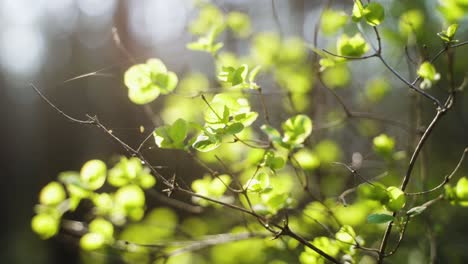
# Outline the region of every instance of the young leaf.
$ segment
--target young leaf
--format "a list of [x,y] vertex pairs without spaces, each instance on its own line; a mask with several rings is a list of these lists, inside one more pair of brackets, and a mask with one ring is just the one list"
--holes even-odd
[[468,179],[467,177],[463,177],[459,179],[455,187],[455,191],[456,197],[460,200],[464,201],[468,201]]
[[32,218],[31,225],[32,230],[37,234],[43,239],[47,239],[57,234],[59,230],[59,220],[55,217],[49,214],[42,213],[36,215]]
[[364,12],[364,16],[367,23],[372,26],[376,26],[380,24],[384,19],[385,15],[384,9],[381,4],[375,2],[371,2],[365,6]]
[[228,134],[236,134],[241,132],[244,128],[243,124],[239,122],[236,122],[231,124],[225,128],[225,133]]
[[399,188],[394,186],[391,186],[387,188],[388,197],[389,197],[388,201],[383,205],[390,211],[391,211],[395,212],[400,210],[404,207],[406,202],[406,198],[404,192],[400,189]]
[[80,247],[84,250],[91,251],[96,250],[102,248],[105,244],[105,236],[100,233],[88,233],[84,235],[83,235],[80,240]]
[[440,79],[440,75],[436,70],[434,66],[430,63],[430,62],[426,61],[422,63],[417,71],[417,74],[424,79],[420,86],[422,90],[423,89],[426,89],[431,87],[433,83],[439,80]]
[[336,11],[331,9],[327,9],[322,12],[321,28],[324,34],[329,35],[336,33],[336,32],[346,24],[348,20],[348,17],[344,12],[340,11]]
[[217,136],[215,136],[209,137],[204,134],[202,134],[197,137],[195,141],[192,145],[193,148],[201,152],[208,152],[213,150],[217,148],[221,145],[221,139]]
[[57,182],[53,181],[48,184],[44,187],[42,189],[39,196],[39,200],[41,204],[46,205],[53,205],[51,206],[57,205],[66,199],[66,193],[64,188],[63,185]]
[[384,214],[370,214],[367,218],[367,222],[373,224],[380,224],[389,222],[394,220],[394,218],[392,215]]
[[99,160],[90,160],[83,165],[80,172],[81,181],[91,190],[95,190],[101,188],[104,183],[106,179],[107,167],[105,163],[103,161]]
[[156,143],[158,147],[163,148],[183,149],[185,146],[184,141],[187,136],[188,130],[188,126],[185,120],[181,119],[177,119],[172,125],[163,126],[156,129],[153,134]]
[[352,20],[355,22],[359,22],[362,18],[364,15],[364,6],[363,6],[361,1],[359,0],[355,0],[354,3],[352,11]]
[[227,24],[231,30],[241,37],[245,37],[249,35],[251,31],[251,24],[250,19],[248,15],[240,12],[229,12],[227,18]]
[[312,121],[308,116],[300,114],[290,118],[283,123],[282,126],[284,133],[283,142],[290,144],[299,144],[303,143],[306,138],[311,134],[312,130]]
[[369,46],[361,35],[362,34],[356,33],[351,39],[348,35],[344,34],[338,39],[337,43],[337,47],[338,55],[343,56],[356,57],[360,57],[366,53],[369,49]]
[[127,70],[124,75],[124,82],[128,89],[128,95],[131,101],[136,104],[144,104],[149,103],[156,99],[161,94],[167,94],[174,90],[177,84],[178,79],[175,73],[167,71],[166,67],[162,61],[158,59],[150,59],[144,64],[140,64],[134,65]]
[[458,28],[458,24],[452,24],[445,30],[441,32],[437,33],[437,34],[441,39],[447,43],[455,43],[459,41],[457,40],[453,40],[455,34]]
[[385,157],[389,157],[393,151],[394,149],[395,143],[394,139],[385,134],[381,134],[373,139],[373,147],[376,152],[381,155]]

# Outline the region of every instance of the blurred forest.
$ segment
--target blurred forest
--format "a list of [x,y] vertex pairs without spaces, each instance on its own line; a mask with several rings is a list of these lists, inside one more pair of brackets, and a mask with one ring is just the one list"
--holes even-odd
[[[145,116],[145,108],[132,104],[128,99],[122,76],[124,71],[136,62],[142,62],[149,58],[161,58],[169,68],[180,76],[193,71],[203,73],[210,77],[210,84],[215,85],[214,66],[209,57],[186,49],[186,44],[193,39],[186,26],[198,15],[191,0],[99,0],[55,0],[39,1],[17,0],[0,0],[0,108],[3,118],[0,134],[2,145],[1,171],[2,179],[0,195],[2,203],[0,246],[1,263],[80,263],[78,242],[61,236],[44,242],[31,231],[30,222],[40,189],[64,170],[78,170],[85,161],[93,158],[107,160],[126,153],[121,147],[95,127],[71,123],[45,104],[28,84],[33,83],[50,99],[65,112],[75,117],[83,117],[87,114],[98,115],[99,119],[130,145],[138,145],[146,136],[140,132],[140,126],[153,129],[152,121]],[[271,31],[278,32],[282,37],[297,36],[309,43],[313,43],[314,29],[325,1],[291,0],[286,1],[256,0],[218,0],[213,2],[224,11],[241,11],[250,15],[254,32]],[[445,174],[453,169],[468,141],[468,93],[460,94],[450,114],[441,121],[423,150],[430,186],[435,186]],[[407,123],[411,122],[410,105],[415,102],[412,93],[375,60],[354,61],[350,67],[352,79],[347,87],[337,91],[347,104],[361,111],[371,110],[359,107],[366,81],[384,73],[393,85],[386,99],[371,109],[389,118]],[[441,204],[434,207],[430,213],[443,231],[438,240],[441,263],[466,263],[468,259],[467,224],[468,210]],[[399,15],[405,10],[416,8],[425,13],[424,29],[418,36],[420,51],[430,56],[443,46],[436,33],[442,30],[440,15],[434,11],[438,1],[379,1],[388,11],[383,27],[391,29],[397,25]],[[317,130],[319,138],[333,138],[342,148],[344,162],[349,162],[353,153],[360,151],[368,161],[369,173],[383,169],[385,165],[373,160],[371,146],[360,137],[359,132],[363,127],[360,121],[350,120],[342,130]],[[188,181],[202,174],[203,169],[184,153],[153,148],[144,150],[147,157],[155,165],[167,166],[162,171],[168,175],[175,173]],[[339,106],[331,95],[320,90],[318,82],[315,82],[311,97],[315,96],[313,108],[314,125],[325,124],[329,118],[319,115]],[[410,76],[404,46],[395,45],[390,32],[383,35],[386,58],[405,76]],[[467,46],[456,51],[455,78],[457,83],[461,83],[468,67]],[[399,149],[405,150],[412,139],[406,132],[394,127],[386,127],[385,131],[396,138]],[[226,34],[223,40],[226,49],[238,54],[246,54],[248,46]],[[432,103],[422,100],[420,104],[422,123],[427,125],[434,113]],[[446,79],[442,79],[430,92],[441,99],[445,96]],[[464,41],[468,35],[468,22],[466,16],[460,22],[458,38]],[[350,13],[352,1],[333,1],[333,7]],[[318,47],[333,47],[336,38],[319,36]],[[272,95],[266,97],[267,103],[272,110],[283,100]],[[113,28],[117,29],[121,40],[129,55],[115,44]],[[150,105],[155,114],[164,106],[164,97]],[[402,252],[408,244],[424,243],[427,238],[423,237],[418,241],[409,239],[402,244]],[[284,113],[271,111],[273,122],[284,120]],[[406,252],[408,264],[419,253]],[[468,164],[464,163],[459,174],[467,176]],[[456,255],[456,262],[444,262]],[[443,76],[447,72],[444,66],[439,69]],[[409,56],[417,56],[410,49]],[[179,212],[182,219],[187,213]],[[445,58],[437,62],[443,65]]]

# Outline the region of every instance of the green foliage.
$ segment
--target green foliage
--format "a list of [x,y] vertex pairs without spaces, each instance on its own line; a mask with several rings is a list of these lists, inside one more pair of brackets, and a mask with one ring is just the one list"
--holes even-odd
[[354,22],[358,22],[362,19],[364,19],[368,24],[372,26],[376,26],[380,24],[384,19],[385,15],[384,9],[381,4],[374,2],[373,2],[363,5],[361,1],[360,0],[356,0],[353,7],[352,14],[352,18]]
[[39,198],[40,203],[44,205],[50,205],[52,206],[57,205],[64,201],[66,198],[66,194],[64,189],[62,185],[56,181],[52,181],[44,187],[43,188],[40,193]]
[[381,224],[389,222],[394,220],[394,218],[392,215],[384,214],[372,214],[367,217],[367,222],[371,224]]
[[369,49],[369,47],[365,40],[361,35],[362,34],[357,33],[352,37],[347,36],[349,35],[343,34],[337,41],[337,47],[338,55],[343,56],[356,57],[360,57],[364,55]]
[[107,168],[106,164],[100,160],[90,160],[83,165],[81,169],[80,174],[81,181],[87,188],[91,190],[95,190],[103,186],[105,182],[106,178]]
[[184,142],[187,136],[188,130],[188,126],[187,122],[183,119],[177,119],[173,124],[156,128],[153,134],[157,147],[163,148],[184,149],[186,146]]
[[178,79],[175,73],[168,71],[166,67],[162,61],[158,59],[149,59],[146,64],[138,64],[131,67],[124,73],[124,82],[128,89],[128,96],[131,101],[136,104],[146,104],[151,102],[157,98],[161,94],[167,94],[173,91],[177,85]]
[[[220,199],[224,197],[224,193],[226,192],[227,188],[231,182],[231,177],[228,175],[220,175],[213,178],[209,175],[205,175],[202,179],[198,179],[192,182],[192,188],[196,194],[208,197],[214,199]],[[214,205],[218,205],[203,199],[199,197],[194,196],[193,201],[203,206]]]
[[373,139],[373,147],[376,153],[386,158],[390,157],[392,153],[394,150],[395,143],[394,139],[385,134],[381,134]]
[[32,230],[37,234],[43,239],[47,239],[54,236],[58,233],[59,229],[59,220],[53,216],[49,214],[43,213],[41,213],[36,215],[32,218],[31,225]]
[[388,197],[389,197],[388,201],[384,204],[387,210],[395,212],[400,210],[404,207],[406,202],[406,198],[404,192],[400,189],[399,188],[394,186],[391,186],[387,188]]
[[413,9],[405,12],[400,16],[399,23],[399,30],[402,35],[407,37],[407,36],[419,33],[424,23],[425,17],[422,11],[418,9]]
[[458,24],[451,24],[447,29],[442,31],[436,34],[445,42],[449,44],[458,42],[458,40],[455,40],[453,39],[458,28]]
[[[196,39],[186,45],[188,49],[205,52],[213,58],[211,74],[188,71],[181,80],[158,59],[149,59],[146,63],[133,65],[123,74],[130,101],[139,105],[151,103],[161,95],[166,95],[160,106],[162,121],[138,148],[129,147],[117,134],[107,130],[133,157],[121,157],[111,166],[97,159],[85,162],[80,171],[65,171],[40,191],[31,228],[42,239],[52,238],[61,230],[74,232],[78,229],[63,219],[72,218],[79,224],[79,246],[85,251],[106,252],[117,249],[121,261],[128,263],[299,263],[307,264],[328,263],[326,257],[341,263],[366,263],[361,255],[366,237],[371,248],[388,239],[377,240],[386,223],[394,226],[392,233],[419,239],[414,232],[405,232],[407,221],[424,222],[425,213],[434,202],[447,202],[468,207],[468,177],[460,178],[454,187],[449,185],[450,176],[440,185],[428,191],[410,193],[401,175],[416,182],[410,189],[433,184],[418,177],[424,172],[422,167],[409,165],[404,151],[398,151],[407,141],[390,127],[403,128],[410,138],[420,139],[414,132],[421,124],[403,124],[417,118],[389,121],[376,113],[387,105],[388,93],[398,91],[395,80],[400,79],[405,88],[411,83],[396,62],[387,58],[397,52],[389,38],[399,45],[407,41],[406,53],[409,62],[413,62],[413,53],[424,50],[418,57],[432,61],[423,61],[416,71],[423,89],[428,88],[441,78],[434,65],[437,58],[455,51],[458,24],[452,24],[438,34],[442,51],[435,58],[428,55],[430,50],[419,47],[428,35],[436,39],[435,34],[423,34],[425,24],[433,22],[423,9],[393,8],[387,11],[379,2],[355,0],[351,15],[326,7],[317,26],[326,36],[342,33],[329,41],[315,43],[336,43],[336,54],[308,44],[300,37],[270,32],[255,33],[249,15],[219,8],[205,1],[197,1],[199,12],[188,27]],[[194,170],[185,176],[184,170],[153,166],[143,156],[150,155],[155,143],[163,154],[167,149],[189,157],[205,172]],[[447,21],[460,20],[468,7],[465,0],[440,1],[439,9]],[[354,69],[353,61],[374,58],[396,76],[388,77],[373,64],[360,64],[364,69]],[[354,91],[337,88],[361,85],[360,105],[352,106],[356,97]],[[399,14],[398,25],[382,25],[386,14]],[[220,39],[242,40],[241,45],[224,45]],[[179,211],[153,206],[161,202],[176,207]],[[432,94],[415,89],[415,96],[431,98]],[[449,111],[453,97],[436,111]],[[430,201],[421,193],[443,193]],[[317,79],[324,90],[312,90]],[[425,116],[416,107],[410,114]],[[379,256],[394,255],[386,248]],[[319,56],[309,56],[308,47]],[[156,186],[156,175],[163,186]],[[372,44],[374,52],[366,56]],[[398,142],[386,133],[398,136]],[[412,148],[417,158],[420,150]],[[347,24],[350,16],[356,23]],[[84,211],[86,216],[75,220]],[[314,246],[326,253],[316,252]],[[154,139],[153,146],[145,148]]]
[[340,29],[346,24],[348,20],[348,16],[342,11],[338,11],[330,9],[327,9],[322,13],[321,28],[324,34],[329,35],[331,35],[335,33]]
[[426,61],[422,63],[417,71],[418,75],[423,78],[423,80],[420,85],[421,89],[426,89],[431,87],[433,83],[439,80],[440,79],[440,75],[436,70],[434,66],[430,63],[430,62]]

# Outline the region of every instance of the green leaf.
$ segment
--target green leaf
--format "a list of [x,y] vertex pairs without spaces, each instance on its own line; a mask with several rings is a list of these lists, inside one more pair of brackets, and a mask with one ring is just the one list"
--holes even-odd
[[355,0],[354,3],[352,11],[352,20],[355,22],[359,22],[362,18],[364,15],[364,6],[363,6],[361,1],[359,0]]
[[220,43],[215,43],[215,40],[218,35],[222,32],[223,28],[222,26],[215,26],[211,28],[211,30],[204,36],[202,36],[195,41],[187,44],[186,47],[191,50],[207,52],[215,56],[218,51],[223,47],[223,43],[219,42]]
[[342,246],[346,247],[344,248],[349,248],[355,241],[356,234],[354,230],[351,226],[347,225],[345,225],[340,228],[340,229],[335,235],[336,240],[343,243]]
[[127,212],[136,207],[143,207],[145,204],[145,196],[143,191],[139,186],[135,185],[128,185],[120,188],[116,191],[115,196],[115,203],[125,209]]
[[451,24],[447,29],[442,31],[436,34],[445,42],[448,43],[455,43],[459,41],[453,39],[456,32],[458,28],[458,24]]
[[369,46],[361,35],[362,34],[356,33],[351,39],[348,35],[344,34],[337,40],[337,47],[338,55],[343,56],[356,57],[360,57],[364,55],[369,49]]
[[282,141],[281,135],[280,132],[271,126],[269,125],[263,124],[261,127],[261,129],[269,138],[272,142],[281,143]]
[[81,181],[85,184],[88,189],[92,190],[96,190],[102,187],[106,180],[107,166],[103,161],[95,159],[96,160],[91,160],[85,163],[82,167],[80,173]]
[[88,233],[84,235],[83,235],[80,240],[80,247],[84,250],[91,251],[96,250],[102,248],[105,244],[105,237],[100,233]]
[[322,30],[324,34],[329,35],[334,34],[346,24],[348,20],[348,16],[342,11],[336,11],[331,9],[327,9],[323,11],[320,25]]
[[421,64],[417,72],[419,76],[420,76],[423,78],[428,79],[432,81],[437,80],[440,78],[440,74],[438,74],[435,68],[430,62],[426,61]]
[[114,227],[112,223],[102,218],[97,218],[90,222],[89,227],[89,232],[102,234],[106,239],[107,240],[112,240],[114,233]]
[[42,189],[39,196],[39,200],[41,204],[46,205],[50,205],[52,206],[57,205],[64,201],[66,198],[66,193],[64,188],[63,185],[57,182],[53,181],[48,184],[44,187]]
[[34,232],[39,235],[39,237],[43,239],[47,239],[54,236],[58,233],[59,229],[59,220],[51,215],[43,213],[39,214],[38,214],[33,217],[31,223],[31,227]]
[[156,128],[153,134],[155,141],[156,145],[161,148],[184,149],[185,147],[184,141],[187,136],[188,130],[188,126],[186,121],[182,119],[177,119],[172,125],[168,125]]
[[367,218],[367,222],[373,224],[380,224],[389,222],[394,220],[394,218],[392,215],[384,214],[370,214]]
[[250,192],[261,192],[263,191],[270,186],[270,179],[268,174],[264,172],[259,172],[254,178],[249,180],[244,186],[244,188],[248,190]]
[[313,170],[319,167],[320,165],[320,160],[317,155],[313,152],[307,149],[301,149],[296,154],[295,152],[294,157],[301,167],[302,169],[307,170]]
[[372,26],[376,26],[380,24],[384,19],[385,15],[384,9],[381,4],[375,2],[371,2],[365,6],[364,12],[364,16],[367,23]]
[[317,156],[322,164],[330,163],[333,162],[337,161],[341,158],[342,154],[342,152],[340,148],[337,144],[337,143],[331,140],[321,140],[314,148],[314,152]]
[[283,168],[285,164],[285,160],[281,157],[275,155],[274,152],[270,151],[266,153],[265,156],[264,160],[263,165],[268,167],[272,169],[273,170],[277,170]]
[[271,213],[275,213],[279,210],[284,208],[288,205],[289,195],[286,193],[272,193],[270,192],[261,196],[263,201],[268,207]]
[[373,182],[371,186],[371,184],[364,183],[360,185],[359,186],[357,190],[358,195],[362,198],[376,201],[380,201],[383,205],[384,204],[388,201],[389,197],[385,186],[382,184],[378,182]]
[[467,177],[463,177],[459,179],[455,187],[455,191],[456,197],[460,200],[464,201],[468,201],[468,179]]
[[217,136],[215,136],[209,137],[204,134],[202,134],[197,137],[195,141],[192,145],[193,148],[201,152],[208,152],[213,150],[217,148],[221,145],[221,139]]
[[248,15],[240,12],[234,12],[236,11],[228,13],[227,20],[227,24],[231,30],[241,37],[245,37],[249,35],[251,31],[251,24],[250,19]]
[[391,211],[395,212],[400,210],[405,206],[406,200],[405,194],[402,190],[397,187],[393,186],[387,187],[387,191],[389,199],[386,204],[384,204],[385,207],[390,211]]
[[433,83],[439,80],[440,79],[440,75],[436,70],[434,66],[430,63],[430,62],[426,61],[422,63],[417,71],[417,74],[424,79],[420,86],[422,90],[423,89],[426,89],[431,87]]
[[452,38],[453,38],[458,28],[458,24],[453,24],[451,25],[447,28],[446,33],[447,37]]
[[376,152],[381,155],[385,157],[390,157],[394,149],[395,143],[394,139],[385,134],[381,134],[373,139],[373,147]]
[[282,126],[283,132],[284,130],[283,142],[290,144],[294,144],[295,145],[303,143],[306,138],[311,134],[312,130],[312,121],[308,116],[300,114],[290,118],[283,123]]
[[128,89],[128,95],[131,101],[136,104],[144,104],[149,103],[156,99],[161,94],[167,94],[173,91],[177,85],[178,79],[175,73],[167,71],[166,67],[162,61],[158,59],[150,59],[144,64],[140,64],[134,65],[127,70],[124,75],[124,82]]
[[237,122],[232,124],[227,127],[226,126],[225,133],[227,134],[231,134],[233,135],[241,132],[244,128],[243,124],[239,122]]
[[417,9],[412,9],[414,10],[409,10],[403,13],[400,18],[399,21],[399,30],[403,36],[408,36],[411,34],[415,34],[421,32],[423,26],[425,22],[425,19],[424,14],[421,10]]
[[223,82],[231,84],[233,86],[246,83],[246,79],[248,72],[248,65],[244,64],[243,65],[237,68],[231,67],[223,67],[221,72],[218,75],[218,79]]

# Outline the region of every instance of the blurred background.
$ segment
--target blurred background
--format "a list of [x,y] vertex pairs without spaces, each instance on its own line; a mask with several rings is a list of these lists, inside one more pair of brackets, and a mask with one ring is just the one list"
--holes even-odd
[[[61,171],[78,170],[85,160],[96,158],[107,160],[113,155],[126,153],[97,128],[72,123],[61,116],[42,101],[29,84],[33,83],[54,103],[71,116],[84,119],[86,114],[97,115],[101,121],[132,146],[137,145],[144,137],[139,130],[140,125],[151,128],[151,121],[146,118],[144,109],[132,104],[127,97],[127,91],[123,84],[122,74],[132,64],[154,57],[160,58],[173,71],[180,75],[195,70],[206,74],[214,80],[214,67],[208,55],[187,50],[184,45],[193,39],[187,29],[188,23],[196,17],[197,12],[191,0],[46,0],[41,1],[19,0],[0,0],[0,112],[3,119],[0,130],[2,146],[0,195],[2,204],[0,243],[0,258],[2,263],[79,263],[79,253],[75,242],[56,239],[44,242],[31,232],[30,222],[40,189]],[[214,2],[224,11],[241,11],[251,15],[253,31],[275,31],[287,36],[299,36],[312,43],[314,28],[324,1],[293,0],[281,1],[259,0],[220,0]],[[458,100],[452,115],[448,115],[436,130],[428,148],[429,171],[435,175],[444,174],[453,167],[463,148],[468,145],[468,109],[465,99]],[[388,101],[378,107],[388,117],[407,121],[408,91],[400,84],[390,93]],[[153,150],[149,155],[151,160],[167,166],[180,173],[200,170],[187,156],[178,154]],[[467,212],[456,212],[455,226],[462,226],[463,230],[448,230],[448,236],[455,245],[452,249],[468,258],[466,238],[468,227],[460,223],[468,216]],[[437,1],[405,1],[399,6],[389,5],[387,1],[381,1],[391,11],[384,25],[391,27],[397,20],[391,17],[392,12],[396,15],[408,5],[418,6],[429,13]],[[427,43],[428,52],[439,49],[441,45],[434,35],[442,29],[430,15],[425,28],[434,43]],[[357,62],[351,72],[364,80],[376,72],[367,70],[377,65],[375,61]],[[389,52],[385,54],[391,62],[405,65],[404,60],[394,60],[396,54],[402,55],[402,47],[389,47]],[[458,59],[456,68],[458,76],[466,74],[467,60]],[[423,118],[427,121],[434,112],[430,104],[423,103]],[[334,1],[336,8],[350,12],[350,1]],[[112,33],[115,27],[128,54],[117,46]],[[351,88],[340,92],[351,105],[354,93]],[[332,97],[323,94],[321,105],[336,105]],[[242,53],[244,46],[229,42],[227,46],[233,51]],[[319,38],[319,46],[327,47],[335,40]],[[459,39],[466,40],[466,24],[460,27]],[[441,99],[445,94],[442,88],[433,93]],[[157,112],[161,104],[155,103],[150,106]],[[340,139],[352,142],[353,134]],[[402,141],[408,136],[395,132]],[[462,48],[459,54],[466,54],[467,48]],[[400,69],[407,76],[406,65]],[[461,168],[467,173],[466,164]],[[352,154],[354,149],[344,150]],[[386,72],[382,67],[378,73]]]

